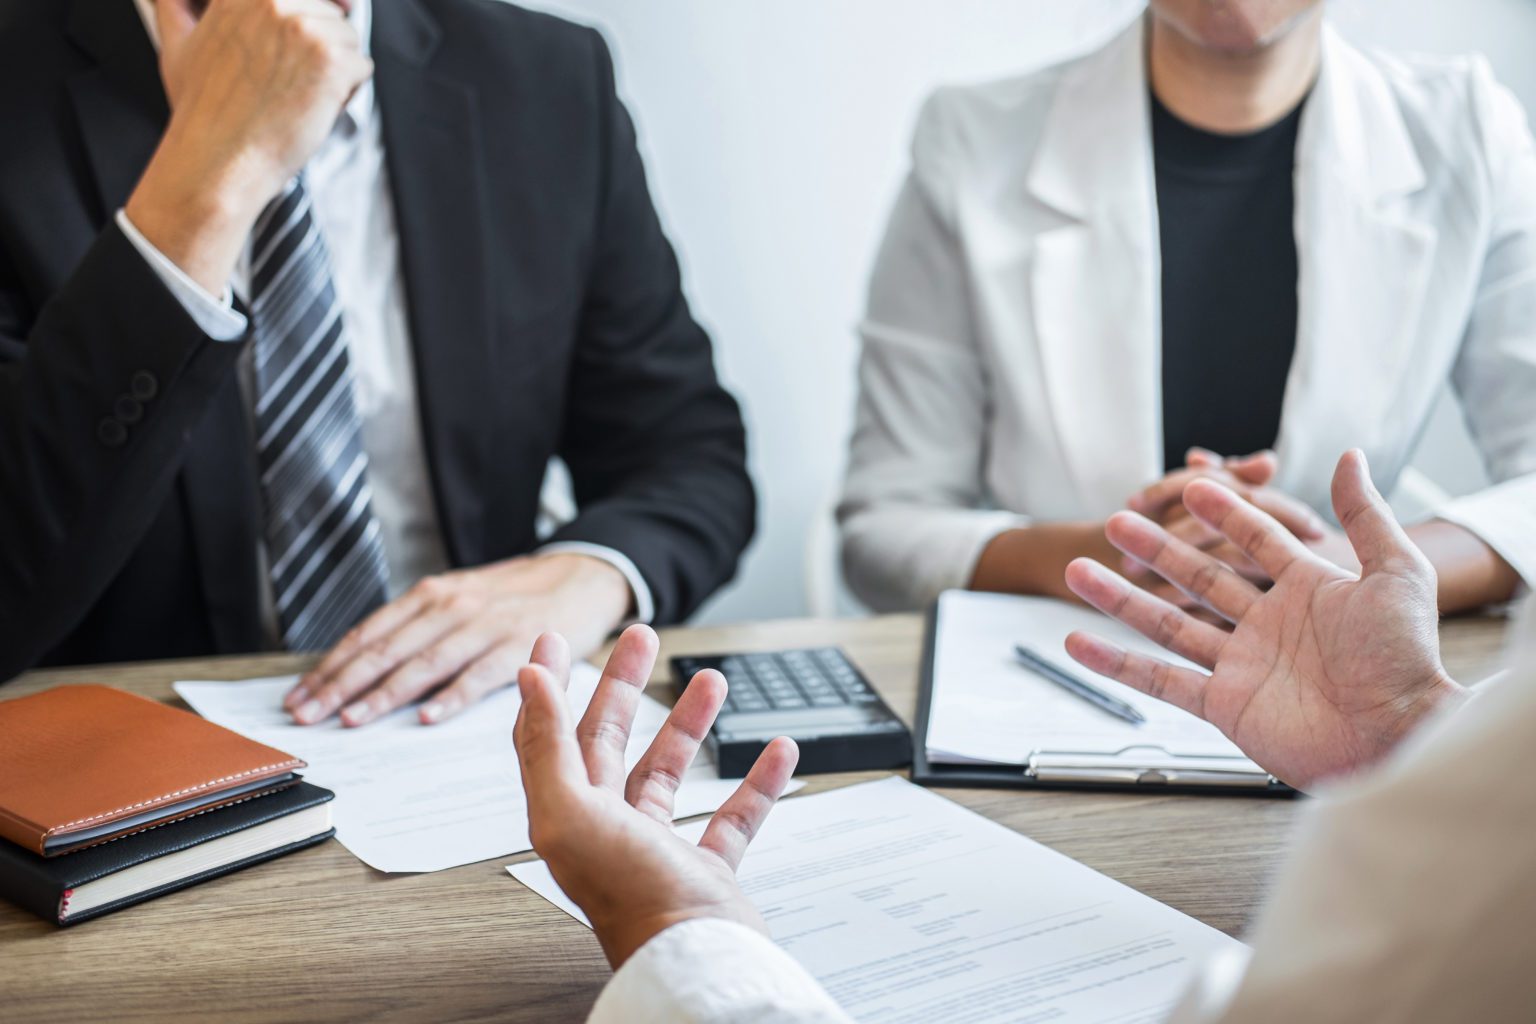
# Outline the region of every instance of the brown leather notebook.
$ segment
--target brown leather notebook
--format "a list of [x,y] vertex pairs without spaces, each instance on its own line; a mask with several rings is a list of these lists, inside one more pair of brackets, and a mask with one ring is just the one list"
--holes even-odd
[[62,854],[295,784],[302,761],[168,705],[101,685],[71,685],[0,703],[0,836],[46,857]]

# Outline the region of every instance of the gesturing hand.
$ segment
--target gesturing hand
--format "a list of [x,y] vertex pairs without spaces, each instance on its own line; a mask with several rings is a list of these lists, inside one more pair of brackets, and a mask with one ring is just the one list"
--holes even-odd
[[1107,532],[1115,545],[1236,626],[1230,634],[1140,590],[1095,562],[1079,559],[1068,568],[1068,585],[1085,600],[1183,657],[1212,670],[1209,675],[1122,650],[1098,637],[1076,632],[1068,640],[1068,652],[1084,665],[1211,721],[1262,767],[1300,789],[1363,768],[1383,756],[1430,711],[1466,693],[1444,673],[1439,657],[1435,576],[1431,565],[1406,536],[1370,480],[1363,454],[1351,451],[1341,460],[1333,482],[1333,504],[1364,569],[1358,577],[1315,555],[1287,529],[1225,487],[1205,479],[1190,483],[1183,498],[1193,516],[1231,540],[1275,582],[1265,593],[1225,565],[1133,512],[1112,517]]
[[284,704],[299,724],[317,724],[340,710],[344,725],[361,726],[433,692],[418,714],[425,725],[451,717],[485,696],[512,683],[536,639],[544,631],[559,631],[572,638],[583,656],[596,649],[627,614],[633,598],[625,576],[605,561],[581,554],[554,554],[513,560],[428,578],[354,627],[286,696]]
[[623,756],[639,699],[657,657],[658,639],[648,627],[632,626],[620,637],[589,707],[573,733],[563,692],[569,674],[569,650],[557,634],[544,635],[534,647],[533,662],[518,674],[523,704],[513,733],[528,801],[531,841],[564,891],[586,914],[607,957],[615,969],[654,936],[674,924],[700,917],[725,918],[767,932],[766,926],[737,883],[734,873],[747,847],[788,782],[799,756],[793,741],[782,737],[769,744],[741,785],[714,816],[696,847],[675,835],[671,823],[675,791],[726,697],[726,682],[718,672],[702,671],[686,688],[654,742],[626,778]]

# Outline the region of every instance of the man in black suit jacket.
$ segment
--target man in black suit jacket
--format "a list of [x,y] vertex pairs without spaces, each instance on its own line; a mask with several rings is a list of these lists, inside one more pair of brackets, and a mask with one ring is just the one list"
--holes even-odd
[[[731,575],[755,522],[740,411],[716,381],[708,339],[687,311],[675,259],[651,205],[631,123],[616,96],[609,53],[595,31],[489,0],[0,0],[0,414],[0,680],[34,665],[188,656],[311,644],[331,652],[288,699],[297,720],[361,723],[431,692],[422,720],[442,719],[512,679],[538,632],[557,628],[590,650],[627,617],[679,621]],[[379,201],[398,227],[376,251],[379,274],[324,257],[359,245],[327,220],[312,160],[362,101],[380,117]],[[347,478],[307,448],[315,489],[295,514],[270,474],[321,411],[296,399],[276,424],[261,366],[292,358],[291,386],[303,397],[331,388],[323,436],[355,439],[358,472]],[[368,423],[364,387],[347,385],[379,338],[343,335],[350,321],[387,324],[395,306],[411,407]],[[552,455],[569,465],[579,513],[545,542],[535,535],[541,483]],[[333,312],[303,350],[284,338],[273,270],[304,297],[303,316]],[[420,454],[421,480],[397,478],[369,430]],[[368,481],[413,508],[415,534],[392,519]],[[211,321],[238,324],[230,341],[209,332]],[[399,577],[411,564],[431,569],[420,583]],[[303,361],[320,347],[329,377]],[[356,604],[353,622],[328,622]]]

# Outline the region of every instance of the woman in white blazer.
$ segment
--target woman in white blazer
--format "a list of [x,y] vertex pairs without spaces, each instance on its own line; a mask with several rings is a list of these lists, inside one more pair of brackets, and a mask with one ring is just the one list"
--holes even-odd
[[[1293,118],[1294,332],[1276,380],[1245,369],[1221,386],[1275,396],[1274,463],[1196,470],[1257,483],[1256,501],[1279,501],[1284,493],[1327,515],[1331,469],[1344,449],[1362,447],[1388,493],[1411,455],[1442,384],[1451,381],[1495,486],[1451,503],[1412,531],[1439,573],[1443,611],[1502,601],[1536,578],[1536,148],[1520,107],[1480,59],[1400,59],[1356,51],[1325,24],[1320,0],[1152,0],[1147,15],[1101,50],[1064,65],[995,84],[939,91],[921,112],[910,176],[897,202],[873,276],[863,340],[857,420],[840,516],[846,578],[875,609],[918,608],[949,587],[1066,595],[1061,569],[1075,556],[1111,557],[1101,522],[1131,502],[1176,519],[1178,502],[1146,503],[1145,494],[1175,495],[1184,476],[1165,457],[1163,389],[1164,246],[1152,144],[1154,110],[1166,111],[1216,143]],[[1336,527],[1300,532],[1327,553],[1338,550]]]

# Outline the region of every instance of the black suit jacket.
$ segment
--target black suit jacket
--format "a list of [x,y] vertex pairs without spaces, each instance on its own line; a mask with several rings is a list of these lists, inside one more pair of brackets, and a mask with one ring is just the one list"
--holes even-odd
[[[553,454],[570,465],[580,512],[555,538],[605,544],[630,556],[654,593],[659,621],[680,620],[731,575],[754,526],[740,410],[716,381],[709,343],[682,298],[677,263],[654,213],[630,121],[616,96],[610,55],[595,31],[489,0],[375,0],[373,39],[377,94],[399,231],[432,493],[455,565],[482,564],[532,550],[540,481]],[[206,338],[113,223],[155,148],[168,115],[154,53],[131,0],[0,0],[0,533],[0,680],[31,666],[247,651],[261,646],[257,565],[260,503],[250,433],[235,377],[239,345]]]

